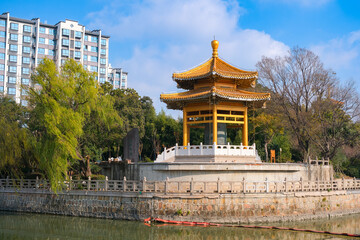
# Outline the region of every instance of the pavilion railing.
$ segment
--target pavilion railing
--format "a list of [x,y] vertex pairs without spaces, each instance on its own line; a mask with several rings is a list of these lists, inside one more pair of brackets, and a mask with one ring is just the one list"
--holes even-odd
[[[74,180],[70,179],[63,183],[63,191],[80,191],[124,193],[140,193],[138,194],[149,193],[176,194],[234,194],[277,193],[308,192],[350,190],[360,189],[360,179],[337,179],[329,181],[306,181],[301,179],[298,181],[289,181],[285,179],[282,181],[247,181],[244,179],[240,181],[222,181],[219,179],[215,181],[172,181],[168,180],[164,181],[146,181],[146,179],[140,181],[128,180],[125,178],[122,180],[93,180],[90,178],[87,180]],[[48,181],[39,179],[13,179],[7,178],[5,179],[0,179],[0,191],[7,190],[19,191],[31,190],[35,191],[40,190],[50,191],[50,185]]]
[[213,145],[203,145],[202,143],[199,145],[192,145],[188,144],[187,146],[180,146],[179,147],[177,143],[176,146],[169,148],[164,148],[164,151],[160,154],[158,156],[155,162],[163,162],[173,157],[178,156],[212,156],[216,155],[229,156],[256,156],[256,149],[255,142],[252,146],[236,145],[218,145],[214,143]]

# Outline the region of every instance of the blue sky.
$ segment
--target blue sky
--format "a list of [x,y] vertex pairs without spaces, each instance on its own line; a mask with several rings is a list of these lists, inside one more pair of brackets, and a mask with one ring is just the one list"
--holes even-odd
[[210,43],[214,36],[220,41],[219,55],[234,65],[247,70],[254,70],[256,62],[260,60],[263,55],[272,57],[286,54],[289,49],[295,46],[308,48],[318,54],[327,68],[332,68],[342,82],[353,81],[360,87],[360,13],[360,1],[352,0],[250,0],[227,1],[217,0],[112,0],[34,1],[0,0],[1,12],[10,12],[11,16],[29,19],[37,17],[51,25],[65,19],[76,20],[89,29],[102,29],[104,34],[110,35],[110,61],[113,66],[120,67],[129,72],[129,87],[135,88],[140,94],[152,97],[157,111],[162,109],[176,117],[180,112],[167,111],[165,105],[159,101],[159,93],[179,91],[170,76],[173,72],[186,70],[208,59],[211,55]]

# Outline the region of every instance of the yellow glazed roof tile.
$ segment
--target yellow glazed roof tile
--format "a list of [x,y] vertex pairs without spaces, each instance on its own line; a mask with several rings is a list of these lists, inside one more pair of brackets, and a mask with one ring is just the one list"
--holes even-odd
[[191,90],[185,92],[169,94],[161,94],[160,97],[161,101],[165,102],[176,101],[190,101],[196,99],[201,99],[206,98],[211,96],[230,100],[251,101],[255,101],[270,100],[270,93],[260,93],[234,89],[222,88],[211,87],[211,88]]

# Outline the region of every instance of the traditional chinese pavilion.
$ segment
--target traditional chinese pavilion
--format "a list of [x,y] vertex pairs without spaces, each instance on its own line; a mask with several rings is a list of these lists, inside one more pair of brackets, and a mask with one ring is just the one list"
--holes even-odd
[[174,73],[172,77],[178,87],[189,91],[170,94],[161,94],[160,99],[167,104],[168,109],[175,109],[183,111],[183,146],[189,145],[190,139],[190,128],[205,128],[205,139],[204,144],[215,144],[222,145],[226,144],[227,132],[227,128],[242,128],[242,144],[248,147],[248,109],[254,107],[262,107],[266,101],[270,99],[270,93],[265,93],[253,92],[249,89],[254,88],[259,74],[255,71],[245,71],[233,66],[218,57],[218,49],[219,43],[216,39],[211,42],[213,52],[211,58],[204,63],[194,68],[184,72],[178,73]]

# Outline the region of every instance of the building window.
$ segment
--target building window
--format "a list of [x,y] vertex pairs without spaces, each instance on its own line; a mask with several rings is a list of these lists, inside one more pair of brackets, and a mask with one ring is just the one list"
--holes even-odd
[[39,43],[44,44],[45,44],[45,38],[41,38],[40,36],[39,41]]
[[27,78],[22,78],[21,82],[22,82],[23,85],[29,85],[29,79]]
[[4,26],[5,28],[6,24],[5,20],[0,20],[0,26]]
[[17,71],[17,67],[15,66],[9,66],[9,72],[14,73],[18,72]]
[[5,38],[5,31],[0,31],[0,37],[1,37]]
[[8,83],[15,84],[16,84],[16,77],[8,77]]
[[[30,74],[30,69],[28,68],[22,68],[22,74]],[[40,60],[42,60],[41,58]],[[39,59],[38,58],[38,60],[39,60]]]
[[69,56],[69,50],[65,49],[62,49],[62,56]]
[[81,42],[79,41],[75,41],[75,48],[81,48]]
[[28,101],[26,100],[21,100],[21,105],[25,107],[29,106],[28,105]]
[[66,36],[69,36],[70,32],[70,30],[68,29],[62,29],[62,34]]
[[92,46],[91,47],[91,51],[94,52],[98,52],[98,47]]
[[4,92],[4,87],[2,86],[0,86],[0,92]]
[[122,82],[121,83],[121,87],[125,88],[125,81],[124,81]]
[[18,48],[18,46],[16,45],[10,45],[10,51],[12,51],[17,52]]
[[23,42],[26,43],[30,43],[31,41],[31,37],[29,36],[23,36]]
[[48,50],[48,55],[53,56],[54,56],[54,50]]
[[41,64],[43,60],[42,58],[38,58],[37,60],[37,64]]
[[91,61],[96,62],[98,61],[98,58],[94,56],[91,56]]
[[41,54],[45,54],[45,49],[43,48],[38,48],[38,53]]
[[39,29],[39,33],[45,33],[45,28],[44,27],[40,27]]
[[48,39],[48,44],[52,46],[54,46],[55,45],[55,41],[54,40]]
[[5,65],[4,64],[0,64],[0,70],[5,70]]
[[106,64],[106,59],[105,58],[101,58],[100,61],[101,64]]
[[10,40],[14,41],[18,41],[18,34],[10,34]]
[[101,39],[101,45],[106,46],[106,39]]
[[62,45],[65,46],[69,46],[69,40],[67,39],[62,39]]
[[26,96],[28,95],[28,91],[25,90],[27,89],[21,89],[21,95]]
[[88,41],[88,35],[85,35],[84,38],[85,41]]
[[88,68],[88,65],[83,65],[85,70],[89,69]]
[[17,62],[17,56],[15,55],[10,55],[9,57],[9,61],[12,62]]
[[30,64],[30,58],[26,57],[23,57],[22,59],[22,63],[25,64]]
[[0,48],[5,48],[5,42],[0,42]]
[[106,55],[106,49],[101,49],[101,53],[102,55]]
[[0,60],[4,60],[5,58],[5,54],[4,53],[0,53]]
[[98,42],[98,37],[94,36],[91,36],[91,42],[96,42],[94,43]]
[[16,89],[14,88],[9,87],[8,90],[8,94],[11,95],[15,95],[16,93]]
[[11,23],[10,25],[10,29],[14,30],[18,30],[18,24],[16,23]]
[[23,27],[23,31],[26,32],[31,32],[31,26],[27,25],[24,25]]
[[77,38],[81,38],[82,34],[80,31],[76,31],[75,34],[76,39]]
[[75,58],[81,58],[81,52],[79,51],[75,51]]
[[3,83],[4,79],[4,75],[0,75],[0,81],[2,81]]
[[97,70],[99,69],[95,66],[90,66],[90,71],[95,72],[99,71]]
[[120,77],[120,73],[116,73],[115,76],[115,78],[119,79]]
[[106,73],[106,69],[104,68],[100,68],[100,72],[101,74],[105,74]]
[[25,47],[24,45],[23,49],[23,53],[30,53],[30,49],[31,51],[30,47]]

